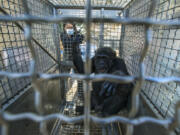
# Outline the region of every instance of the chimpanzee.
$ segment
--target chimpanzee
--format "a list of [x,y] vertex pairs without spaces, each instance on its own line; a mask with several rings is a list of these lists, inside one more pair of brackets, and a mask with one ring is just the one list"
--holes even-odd
[[[94,110],[99,113],[103,116],[107,116],[112,115],[117,113],[122,109],[127,107],[128,101],[131,94],[131,90],[133,89],[133,85],[132,83],[128,84],[119,83],[115,83],[107,81],[102,81],[100,82],[93,82],[93,89],[91,93],[91,109]],[[102,47],[97,50],[94,57],[92,59],[92,73],[98,74],[99,73],[105,73],[118,75],[123,76],[129,75],[124,60],[117,57],[115,51],[114,51],[109,47]],[[84,69],[82,64],[78,64],[78,63],[82,63],[82,59],[79,57],[77,55],[73,61],[79,73],[84,73]]]

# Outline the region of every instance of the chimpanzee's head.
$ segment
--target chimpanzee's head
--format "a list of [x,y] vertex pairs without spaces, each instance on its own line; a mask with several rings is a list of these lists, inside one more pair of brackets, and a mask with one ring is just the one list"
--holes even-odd
[[100,48],[96,51],[94,59],[94,64],[95,72],[98,73],[108,73],[109,69],[111,69],[112,63],[113,65],[113,60],[116,56],[115,50],[114,52],[110,47],[103,47],[101,48]]

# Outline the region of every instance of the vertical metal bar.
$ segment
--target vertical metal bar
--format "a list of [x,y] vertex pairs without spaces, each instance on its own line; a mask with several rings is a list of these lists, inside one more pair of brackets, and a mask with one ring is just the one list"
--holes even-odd
[[176,122],[175,127],[179,127],[180,125],[180,102],[179,100],[176,104],[175,112],[175,116],[174,120],[175,118],[175,124]]
[[3,135],[8,135],[8,124],[7,126],[8,123],[4,120],[3,115],[3,113],[1,109],[0,112],[0,120],[1,130],[0,134]]
[[[145,73],[144,69],[145,71],[144,66],[144,62],[143,62],[147,53],[148,49],[151,39],[151,34],[149,29],[149,25],[145,25],[144,32],[145,38],[144,45],[145,45],[142,52],[139,62],[140,73],[139,76],[140,78],[137,83],[133,91],[132,98],[132,106],[131,110],[129,114],[130,117],[134,117],[135,113],[136,114],[139,104],[139,97],[140,87],[141,87],[145,76],[144,71]],[[154,0],[151,3],[149,11],[147,18],[149,18],[151,15],[154,8],[153,6],[155,6],[155,4]]]
[[[144,48],[143,48],[141,56],[140,55],[139,66],[140,70],[139,75],[139,79],[138,79],[134,89],[133,89],[131,101],[131,109],[129,114],[129,118],[130,116],[131,118],[135,116],[139,108],[139,95],[141,88],[142,85],[144,81],[145,73],[144,60],[148,50],[149,46],[151,40],[150,35],[151,34],[149,28],[150,25],[145,25],[144,28],[144,33],[145,37],[144,42]],[[155,0],[152,0],[150,6],[148,14],[146,18],[149,18],[150,17],[155,6]],[[126,135],[132,135],[134,127],[130,125],[127,125],[127,130]]]
[[175,129],[175,128],[180,126],[180,101],[177,101],[175,107],[175,112],[173,120],[174,121],[170,124],[169,129],[171,131]]
[[91,67],[90,69],[91,64],[90,53],[91,46],[90,45],[91,36],[90,32],[91,26],[91,0],[87,0],[86,9],[86,18],[85,23],[86,21],[86,57],[85,68],[85,72],[86,74],[90,74],[91,72]]
[[2,125],[1,129],[2,127],[1,131],[2,135],[8,135],[8,127],[7,123],[3,122],[2,121]]
[[[35,107],[38,113],[41,115],[43,114],[42,103],[42,95],[40,89],[39,83],[37,81],[38,77],[37,79],[37,72],[36,67],[37,69],[37,63],[38,59],[36,58],[38,58],[35,52],[35,49],[33,45],[32,44],[32,33],[31,24],[30,22],[26,22],[27,25],[25,29],[24,30],[25,39],[26,39],[32,55],[32,63],[34,64],[30,65],[33,67],[31,67],[32,71],[32,86],[34,87],[35,93]],[[47,135],[47,133],[46,122],[41,122],[40,125],[40,131],[43,135]],[[27,0],[22,0],[23,5],[25,10],[25,14],[27,15],[31,14],[30,13],[28,6]]]
[[[91,0],[87,0],[86,7],[86,21],[85,19],[86,26],[86,60],[84,68],[85,66],[85,73],[86,75],[90,75],[91,71],[91,66],[90,51],[91,47],[90,44],[91,36],[90,32],[91,28]],[[87,80],[85,81],[84,82],[84,94],[85,104],[84,109],[85,115],[84,124],[84,128],[85,132],[84,133],[85,135],[89,135],[90,119],[90,95],[91,81]]]
[[[124,33],[125,35],[125,25],[123,24],[121,24],[121,32],[119,46],[119,55],[122,59],[123,55],[123,42],[125,37]],[[127,8],[123,13],[123,17],[128,17],[128,13],[129,13]]]
[[[99,47],[103,47],[104,43],[104,22],[102,22],[100,23],[100,27],[99,40],[100,38],[99,43]],[[101,11],[101,17],[103,20],[104,16],[104,8],[102,8]]]
[[125,26],[123,25],[121,25],[121,32],[119,46],[119,55],[122,59],[123,55],[123,44],[125,31]]
[[[60,47],[60,40],[58,32],[58,26],[57,25],[59,24],[53,24],[54,31],[53,29],[54,33],[54,37],[53,35],[54,39],[54,40],[56,48],[57,57],[58,63],[58,68],[60,74],[61,72],[61,64],[60,66],[61,60],[61,55],[60,50],[61,52]],[[61,95],[61,96],[63,99],[62,95],[65,95],[62,93],[64,89],[62,89],[61,90],[61,79],[59,79],[59,91],[61,91],[62,90]],[[55,18],[57,14],[57,11],[54,7],[53,10],[53,14]]]

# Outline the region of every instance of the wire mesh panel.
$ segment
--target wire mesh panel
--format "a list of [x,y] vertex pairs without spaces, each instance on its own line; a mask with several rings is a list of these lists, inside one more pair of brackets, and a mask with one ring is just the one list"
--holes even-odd
[[[120,41],[121,29],[121,25],[119,24],[103,23],[93,23],[92,26],[91,30],[92,40],[92,44],[96,45],[98,48],[101,47],[109,47],[113,48],[116,52],[117,55],[119,55],[119,47]],[[101,25],[103,25],[103,29],[102,27]]]
[[[95,0],[92,0],[92,6],[99,6],[101,7],[105,6],[118,7],[122,7],[122,8],[126,6],[131,0],[119,0],[121,1],[113,0],[97,0],[99,1]],[[64,6],[68,6],[72,8],[74,7],[72,6],[83,6],[87,3],[86,2],[85,0],[68,0],[70,1],[62,0],[61,1],[55,0],[48,0],[51,2],[56,6],[60,5],[58,6],[62,7]]]
[[[179,76],[180,72],[179,68],[180,62],[179,60],[180,56],[179,54],[180,50],[179,42],[180,40],[179,27],[157,26],[153,26],[149,29],[152,31],[152,41],[149,47],[145,61],[146,71],[147,76],[163,77],[174,76]],[[142,88],[143,90],[142,92],[151,102],[163,117],[172,117],[175,112],[175,105],[180,98],[179,91],[180,93],[180,87],[178,83],[174,82],[163,84],[154,83],[150,82],[145,82]],[[144,25],[138,25],[134,26],[130,25],[128,26],[124,26],[123,37],[122,42],[123,40],[123,53],[122,51],[123,56],[126,60],[129,70],[133,75],[138,75],[140,71],[138,66],[140,57],[140,53],[142,52],[143,46],[145,42],[143,39],[144,35]],[[179,19],[179,1],[172,0],[172,1],[160,0],[156,2],[155,8],[152,14],[152,18],[164,20],[174,20]],[[127,16],[135,18],[146,18],[149,10],[149,6],[152,1],[146,0],[137,0],[127,7]]]
[[[66,97],[66,101],[63,110],[60,112],[67,116],[71,117],[75,117],[79,116],[83,114],[84,101],[83,94],[83,86],[82,81],[73,80],[73,82],[71,79],[71,82],[65,82],[66,84],[68,83],[72,83],[71,86],[72,87],[67,88]],[[57,134],[58,135],[69,135],[84,134],[84,127],[83,122],[75,123],[67,123],[60,120],[59,121],[55,123],[56,128],[54,129],[53,133]],[[96,135],[101,134],[101,129],[100,125],[92,123],[90,129],[92,131],[90,131],[92,135]]]
[[[179,38],[180,38],[178,33],[179,29],[178,27],[174,27],[170,28],[167,26],[155,26],[151,27],[152,33],[152,42],[149,47],[148,54],[145,61],[146,71],[146,75],[151,76],[161,77],[174,76],[179,76],[180,72],[179,71],[179,67],[180,63],[179,58],[179,53],[180,49],[179,42]],[[146,82],[143,86],[143,91],[145,94],[157,108],[161,113],[164,117],[168,117],[174,115],[174,106],[178,99],[180,99],[179,93],[180,89],[178,83],[173,82],[166,84],[162,84],[152,83]],[[123,43],[123,56],[126,60],[129,68],[129,71],[136,76],[139,72],[138,62],[140,57],[140,53],[142,50],[144,42],[143,37],[145,36],[143,31],[145,26],[141,25],[134,26],[130,25],[131,26],[125,26],[124,36]],[[158,19],[178,19],[178,2],[172,1],[158,1],[155,6],[156,7],[153,13],[152,17]],[[128,16],[131,17],[145,18],[147,15],[150,1],[146,0],[146,1],[137,0],[131,4],[128,8]]]
[[[24,73],[29,71],[30,62],[32,59],[32,57],[24,35],[24,29],[25,23],[21,22],[14,23],[10,22],[0,22],[0,58],[1,56],[0,63],[1,63],[0,67],[2,71]],[[52,67],[56,63],[44,52],[43,48],[47,51],[55,58],[57,57],[56,52],[55,40],[53,36],[55,30],[54,29],[53,24],[43,23],[33,24],[32,29],[33,45],[36,49],[38,63],[37,68],[38,71],[45,72]],[[3,104],[23,90],[25,87],[31,83],[31,79],[29,78],[9,79],[11,78],[1,78],[1,97],[0,101],[2,105]],[[25,13],[23,4],[21,0],[12,0],[6,1],[4,0],[0,2],[0,15],[8,15],[17,16]],[[47,5],[47,3],[35,0],[30,0],[32,1],[28,1],[28,6],[31,7],[30,13],[33,15],[42,16],[48,15],[52,15],[53,11],[51,6]]]

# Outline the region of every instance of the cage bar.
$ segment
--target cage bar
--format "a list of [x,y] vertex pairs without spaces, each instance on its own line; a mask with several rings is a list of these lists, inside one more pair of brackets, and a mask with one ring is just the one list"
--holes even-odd
[[[179,84],[180,80],[179,73],[180,55],[179,40],[179,2],[175,0],[169,1],[157,1],[154,3],[150,0],[101,0],[97,1],[93,0],[67,0],[51,0],[47,1],[41,0],[27,0],[23,2],[20,0],[12,0],[6,1],[2,0],[0,7],[0,74],[1,78],[0,85],[0,102],[2,107],[10,103],[13,98],[17,103],[17,95],[21,95],[26,88],[32,85],[35,90],[35,106],[38,113],[31,113],[27,111],[19,113],[9,113],[5,110],[1,108],[0,121],[2,128],[2,134],[7,134],[7,123],[10,121],[14,122],[18,120],[28,119],[39,123],[40,133],[47,134],[47,123],[52,120],[56,120],[55,129],[52,133],[59,134],[101,134],[105,132],[115,132],[115,127],[118,127],[118,122],[122,123],[121,128],[127,124],[127,134],[133,134],[132,130],[134,126],[147,123],[157,124],[168,128],[167,131],[174,131],[179,135],[179,103],[180,97],[179,93],[180,89]],[[90,99],[91,83],[96,81],[107,80],[113,82],[130,83],[136,81],[136,86],[133,91],[131,111],[129,117],[118,114],[116,116],[105,118],[100,118],[90,114]],[[65,59],[65,51],[71,55],[72,51],[71,47],[64,51],[64,57],[60,57],[62,49],[60,45],[60,32],[62,32],[61,24],[65,22],[74,22],[78,25],[84,23],[83,29],[86,36],[86,42],[82,46],[86,48],[85,63],[85,74],[79,74],[75,73],[71,58]],[[131,76],[124,77],[115,75],[103,74],[91,74],[91,53],[101,46],[111,46],[125,61]],[[45,115],[42,108],[43,104],[41,97],[45,89],[40,86],[39,80],[53,81],[58,80],[60,86],[62,101],[57,104],[64,106],[59,112]],[[146,102],[151,105],[151,109],[155,109],[163,119],[147,117],[134,118],[138,110],[139,100],[139,94],[142,95]],[[111,16],[105,15],[102,17],[100,13],[104,7],[104,12],[111,12],[111,10],[121,10],[122,16],[117,15]],[[81,10],[70,16],[63,12],[64,9],[86,9],[87,10]],[[46,72],[55,67],[60,71],[52,74]],[[78,107],[84,107],[84,115],[76,111]],[[64,14],[57,14],[60,10]]]

